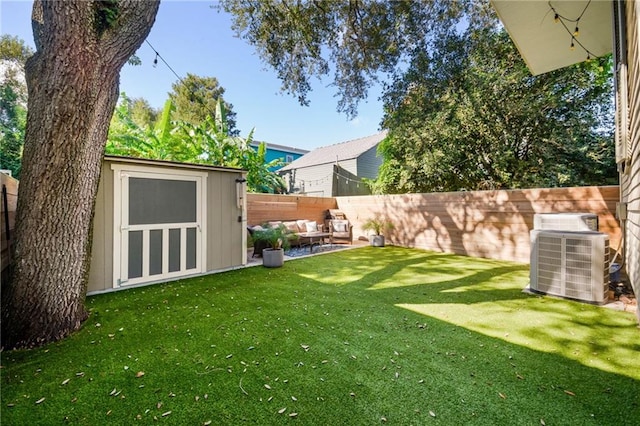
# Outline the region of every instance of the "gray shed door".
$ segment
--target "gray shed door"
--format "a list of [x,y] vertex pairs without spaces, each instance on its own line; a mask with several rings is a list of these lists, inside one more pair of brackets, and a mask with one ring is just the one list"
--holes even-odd
[[121,221],[120,232],[116,239],[118,243],[114,248],[119,254],[115,261],[119,261],[119,275],[115,275],[116,285],[128,285],[194,274],[202,270],[203,247],[202,238],[204,225],[202,221],[204,205],[203,177],[198,172],[194,175],[166,174],[126,170],[120,173],[120,190],[114,195],[119,198]]

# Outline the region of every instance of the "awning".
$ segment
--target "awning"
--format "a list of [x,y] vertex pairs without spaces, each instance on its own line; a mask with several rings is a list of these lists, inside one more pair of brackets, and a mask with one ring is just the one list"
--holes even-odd
[[[557,0],[553,1],[537,0],[491,0],[492,5],[533,75],[537,75],[584,61],[589,57],[598,57],[612,52],[612,2],[608,0]],[[576,26],[579,30],[577,36],[573,36]]]

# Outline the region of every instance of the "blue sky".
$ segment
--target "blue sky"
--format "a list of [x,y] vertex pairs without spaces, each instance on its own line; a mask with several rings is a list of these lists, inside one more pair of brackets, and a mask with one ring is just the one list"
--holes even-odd
[[[337,99],[329,77],[315,83],[310,97],[310,107],[301,107],[295,98],[280,92],[280,82],[272,69],[262,62],[246,42],[234,36],[229,16],[210,7],[215,1],[193,1],[163,0],[148,40],[180,77],[190,73],[203,76],[216,77],[225,91],[225,99],[232,104],[237,116],[237,126],[244,137],[255,126],[254,139],[308,150],[377,133],[382,115],[382,103],[378,100],[379,91],[371,92],[367,101],[360,104],[358,118],[348,122],[346,115],[336,112]],[[130,97],[144,97],[155,107],[161,107],[177,78],[161,61],[153,67],[154,51],[144,42],[137,54],[144,63],[140,66],[125,65],[121,73],[121,89]],[[20,37],[33,47],[30,17],[32,0],[1,0],[0,5],[0,29],[2,33]]]

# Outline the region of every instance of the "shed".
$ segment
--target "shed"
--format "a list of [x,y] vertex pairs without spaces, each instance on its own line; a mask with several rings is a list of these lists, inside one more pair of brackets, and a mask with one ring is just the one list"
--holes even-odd
[[246,172],[240,169],[111,156],[106,156],[103,162],[95,209],[92,254],[87,294],[93,294],[236,268],[246,264]]
[[377,148],[388,133],[384,131],[377,134],[315,149],[277,171],[285,179],[289,192],[322,197],[357,195],[365,195],[370,193],[367,185],[363,183],[363,178],[372,179],[377,178],[382,159],[377,153]]

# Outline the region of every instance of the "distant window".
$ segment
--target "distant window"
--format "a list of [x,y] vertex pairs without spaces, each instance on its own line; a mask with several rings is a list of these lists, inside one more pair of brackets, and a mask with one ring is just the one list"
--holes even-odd
[[291,163],[294,159],[292,155],[286,155],[285,160],[286,163]]

